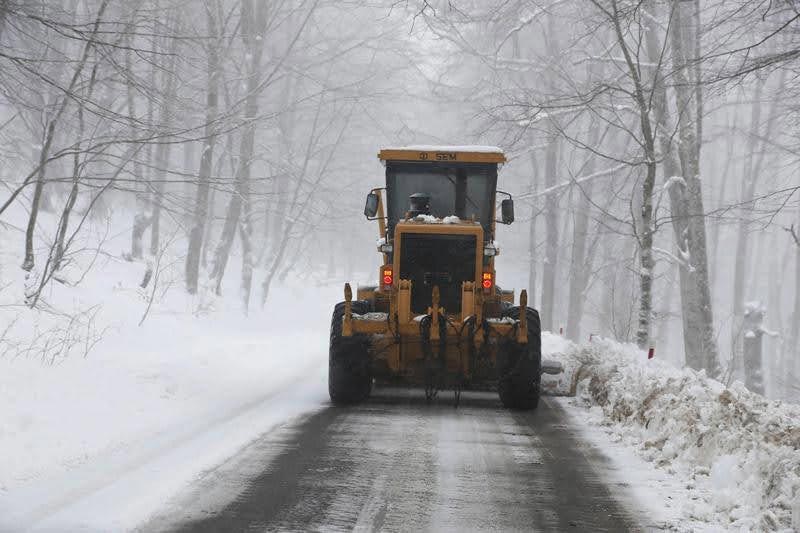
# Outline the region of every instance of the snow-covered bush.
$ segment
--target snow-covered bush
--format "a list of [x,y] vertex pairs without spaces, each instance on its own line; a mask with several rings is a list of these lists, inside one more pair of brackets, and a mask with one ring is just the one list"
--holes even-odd
[[564,360],[565,365],[575,369],[571,377],[576,386],[576,402],[588,406],[618,439],[636,447],[641,456],[685,480],[696,504],[684,510],[688,518],[739,530],[778,530],[792,528],[793,510],[800,498],[800,406],[767,400],[762,396],[750,392],[738,381],[729,388],[699,372],[689,369],[680,369],[655,359],[651,360],[634,346],[621,344],[605,339],[596,339],[591,343],[579,345],[566,344],[556,356]]

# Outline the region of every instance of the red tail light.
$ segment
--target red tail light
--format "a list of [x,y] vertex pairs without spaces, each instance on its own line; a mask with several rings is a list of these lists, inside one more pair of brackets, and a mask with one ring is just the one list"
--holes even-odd
[[392,269],[388,267],[384,267],[382,270],[382,284],[383,288],[387,288],[392,286],[393,282],[393,273]]
[[493,274],[490,272],[484,272],[483,275],[482,281],[482,285],[485,290],[488,290],[492,288],[493,284]]

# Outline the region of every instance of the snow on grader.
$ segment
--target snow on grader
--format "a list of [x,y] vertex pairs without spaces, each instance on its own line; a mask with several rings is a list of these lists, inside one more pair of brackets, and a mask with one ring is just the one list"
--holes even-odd
[[[380,234],[378,248],[383,257],[376,286],[359,287],[355,296],[349,284],[344,287],[344,301],[335,306],[330,333],[329,370],[329,393],[333,404],[356,403],[369,397],[373,383],[424,387],[429,402],[442,389],[453,389],[457,405],[462,390],[496,390],[504,407],[516,409],[536,409],[540,396],[542,367],[540,318],[537,311],[527,306],[527,292],[522,289],[518,305],[514,305],[514,291],[501,289],[496,283],[495,258],[500,252],[495,242],[496,222],[511,224],[515,218],[512,196],[497,190],[498,167],[507,160],[498,147],[411,147],[381,150],[378,156],[385,166],[386,185],[368,193],[364,214],[370,220],[377,220]],[[500,204],[501,220],[495,221],[496,194],[506,195]]]

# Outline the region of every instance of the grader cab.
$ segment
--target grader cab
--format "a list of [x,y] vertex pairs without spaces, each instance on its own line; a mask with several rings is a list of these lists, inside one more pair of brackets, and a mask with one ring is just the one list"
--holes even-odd
[[[538,405],[541,380],[541,332],[538,312],[527,306],[527,291],[520,292],[519,305],[514,306],[514,292],[499,288],[494,266],[499,250],[495,240],[496,223],[510,224],[514,219],[513,199],[497,189],[498,167],[507,160],[501,149],[485,147],[435,147],[419,146],[381,150],[377,157],[385,164],[386,178],[385,187],[373,189],[366,198],[365,216],[378,222],[380,237],[376,245],[383,258],[376,285],[358,287],[356,295],[346,283],[343,301],[335,306],[332,318],[329,359],[329,395],[336,405],[361,401],[369,396],[373,383],[423,387],[429,401],[442,389],[453,389],[457,403],[462,390],[497,390],[502,404],[507,408],[532,409]],[[501,220],[496,220],[496,194],[506,195],[500,204]]]

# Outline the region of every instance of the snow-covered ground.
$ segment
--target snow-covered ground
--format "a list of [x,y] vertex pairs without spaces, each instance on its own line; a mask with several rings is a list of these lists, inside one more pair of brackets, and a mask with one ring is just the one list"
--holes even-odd
[[656,359],[648,360],[646,354],[633,346],[598,338],[589,343],[576,345],[557,336],[546,334],[542,345],[549,357],[560,360],[571,370],[560,386],[573,382],[577,396],[560,400],[577,425],[583,427],[586,440],[602,448],[617,463],[615,476],[627,472],[619,481],[640,488],[639,504],[649,508],[659,526],[679,531],[800,531],[800,406],[767,400],[746,390],[739,382],[727,387],[700,372],[677,368]]
[[[61,275],[62,279],[48,285],[34,311],[24,306],[25,291],[35,287],[36,271],[26,279],[20,269],[21,229],[8,225],[0,227],[0,461],[0,530],[27,528],[55,530],[122,530],[132,528],[205,469],[218,463],[270,428],[325,405],[327,336],[331,304],[341,299],[341,283],[318,285],[311,279],[275,287],[264,310],[254,302],[248,317],[242,315],[237,290],[238,266],[230,266],[224,297],[187,297],[181,283],[183,262],[177,246],[165,253],[147,290],[139,288],[145,264],[124,260],[127,231],[110,232],[99,222],[87,232],[87,245],[106,239],[100,254],[89,245]],[[800,408],[754,396],[738,384],[727,388],[700,373],[678,369],[656,359],[649,362],[640,350],[599,338],[580,346],[546,333],[543,351],[568,369],[552,388],[577,391],[577,397],[558,400],[585,434],[587,443],[599,447],[618,464],[608,475],[641,490],[643,503],[656,525],[681,530],[800,530]]]
[[[8,225],[0,228],[0,394],[0,531],[25,529],[113,531],[133,527],[204,469],[217,464],[269,428],[326,405],[327,337],[332,303],[341,299],[341,284],[318,286],[314,281],[292,282],[274,288],[264,310],[254,301],[249,316],[242,316],[237,289],[238,265],[231,265],[225,298],[187,296],[181,282],[183,265],[178,245],[166,252],[147,290],[138,287],[146,266],[141,262],[127,262],[123,257],[128,232],[120,232],[120,239],[108,239],[99,255],[88,250],[63,272],[64,283],[52,282],[33,311],[24,306],[25,292],[34,286],[35,272],[26,279],[20,269],[21,233]],[[89,264],[92,270],[81,279]]]
[[204,468],[216,464],[268,428],[326,404],[326,339],[315,334],[325,327],[306,330],[286,327],[285,336],[266,324],[260,328],[251,320],[240,324],[215,317],[187,325],[175,318],[158,319],[140,329],[113,334],[86,358],[71,358],[55,365],[42,365],[39,360],[0,360],[0,528],[27,526],[86,526],[93,530],[124,529],[133,525]]

